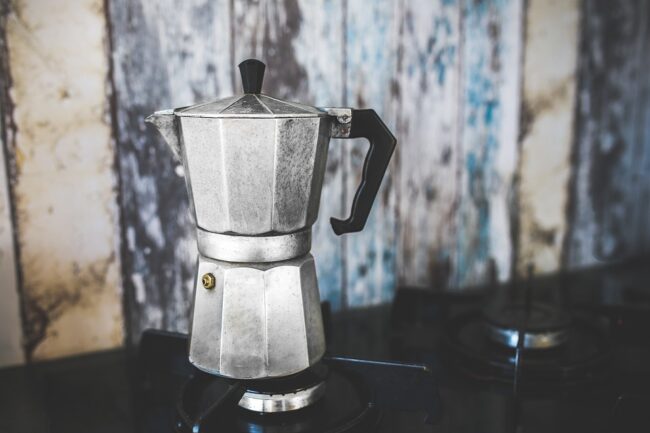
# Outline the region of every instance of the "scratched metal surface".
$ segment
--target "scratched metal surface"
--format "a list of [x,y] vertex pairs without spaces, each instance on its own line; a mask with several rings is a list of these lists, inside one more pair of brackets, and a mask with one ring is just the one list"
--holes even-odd
[[[314,228],[314,248],[322,297],[338,309],[389,301],[397,283],[453,290],[484,282],[493,275],[503,281],[533,263],[538,273],[620,259],[650,249],[650,81],[644,73],[650,66],[650,11],[647,1],[452,0],[358,0],[208,1],[87,0],[50,9],[53,19],[45,19],[37,0],[3,1],[0,34],[7,34],[7,55],[3,55],[3,144],[8,170],[0,184],[9,208],[0,213],[0,279],[21,281],[13,301],[3,303],[2,338],[12,342],[12,359],[45,358],[120,344],[122,307],[128,337],[135,341],[146,327],[187,330],[196,251],[182,171],[156,132],[141,122],[153,110],[186,105],[239,92],[238,62],[253,55],[268,63],[264,92],[319,106],[374,107],[396,134],[398,147],[364,233],[336,237],[330,230],[329,216],[347,216],[360,175],[367,144],[363,140],[331,142],[319,219]],[[42,107],[58,112],[55,122],[37,116]],[[65,170],[43,156],[51,154],[58,160],[73,157]],[[89,329],[79,341],[70,337],[77,328]],[[83,113],[83,126],[72,122],[72,113]],[[71,278],[88,289],[67,289]],[[22,333],[8,335],[21,317]],[[2,284],[3,300],[10,300],[12,291]],[[94,29],[81,38],[77,29]],[[10,248],[12,228],[18,243]],[[15,265],[6,251],[17,253]]]

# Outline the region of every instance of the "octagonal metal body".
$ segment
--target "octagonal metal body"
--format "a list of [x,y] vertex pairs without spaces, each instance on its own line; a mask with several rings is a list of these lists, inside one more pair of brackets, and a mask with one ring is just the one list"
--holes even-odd
[[179,117],[182,158],[197,225],[208,232],[250,235],[291,233],[312,226],[317,217],[331,128],[331,120],[325,116],[282,118],[216,118],[186,116]]
[[[189,350],[190,361],[198,368],[209,373],[240,379],[258,379],[287,376],[302,371],[320,360],[326,349],[315,266],[311,253],[295,259],[270,264],[234,263],[214,260],[199,256],[198,271],[195,293]],[[200,278],[206,274],[213,274],[216,285],[210,289],[204,288]]]

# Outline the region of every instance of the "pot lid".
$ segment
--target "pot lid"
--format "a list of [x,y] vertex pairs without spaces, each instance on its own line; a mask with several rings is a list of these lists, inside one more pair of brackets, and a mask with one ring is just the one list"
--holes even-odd
[[263,62],[255,59],[248,59],[239,64],[244,94],[225,98],[178,109],[173,112],[178,116],[189,117],[234,118],[268,118],[319,117],[327,115],[325,111],[311,106],[283,100],[262,94],[261,90],[265,66]]

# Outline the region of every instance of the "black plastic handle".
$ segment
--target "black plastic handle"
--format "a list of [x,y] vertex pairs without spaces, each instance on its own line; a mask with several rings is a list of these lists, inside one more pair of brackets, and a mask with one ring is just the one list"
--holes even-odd
[[349,138],[367,138],[370,144],[368,152],[365,159],[361,182],[356,192],[353,202],[350,215],[346,220],[331,218],[330,222],[334,232],[338,235],[361,231],[365,225],[385,172],[387,168],[396,145],[396,139],[374,110],[370,109],[352,110],[352,123]]

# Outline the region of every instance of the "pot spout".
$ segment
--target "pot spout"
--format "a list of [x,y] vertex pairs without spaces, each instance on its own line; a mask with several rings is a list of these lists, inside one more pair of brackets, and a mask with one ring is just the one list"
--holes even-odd
[[153,124],[155,126],[166,141],[175,157],[178,161],[181,161],[181,152],[180,137],[179,137],[175,114],[173,109],[168,109],[155,112],[146,118],[145,122]]

